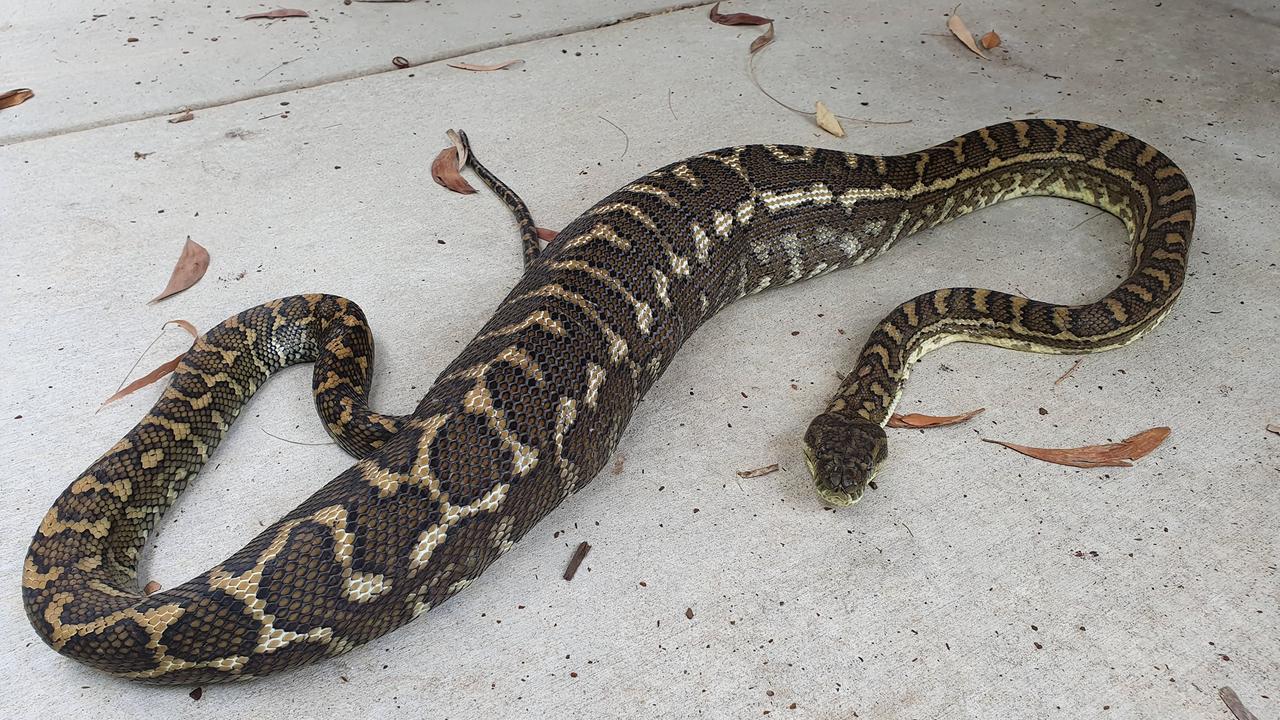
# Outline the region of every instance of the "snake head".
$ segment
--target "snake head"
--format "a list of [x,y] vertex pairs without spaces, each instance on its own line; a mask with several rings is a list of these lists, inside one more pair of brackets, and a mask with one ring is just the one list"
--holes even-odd
[[817,492],[823,500],[834,506],[849,506],[860,500],[866,487],[878,472],[882,462],[887,456],[887,438],[882,426],[859,418],[849,418],[827,412],[816,417],[809,426],[804,439],[806,460],[815,481]]

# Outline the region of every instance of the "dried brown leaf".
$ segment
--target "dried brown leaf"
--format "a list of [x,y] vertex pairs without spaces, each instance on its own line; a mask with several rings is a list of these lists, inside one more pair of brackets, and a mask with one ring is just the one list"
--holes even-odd
[[558,231],[551,230],[540,227],[535,227],[538,237],[543,241],[549,243],[554,241],[558,235]]
[[447,136],[453,144],[457,152],[458,161],[457,163],[459,168],[466,168],[469,158],[469,152],[467,143],[463,142],[462,138],[456,130],[450,129],[445,132]]
[[994,31],[990,31],[983,35],[979,42],[982,47],[989,50],[1000,46],[1001,42],[1000,36]]
[[173,124],[181,123],[190,121],[194,119],[194,113],[188,109],[178,114],[173,116],[168,119],[168,123]]
[[175,265],[168,283],[162,292],[147,304],[154,303],[188,289],[201,279],[207,270],[210,260],[208,251],[199,244],[191,240],[188,235],[179,259]]
[[892,414],[886,426],[893,428],[901,428],[920,429],[956,425],[967,421],[984,412],[985,408],[978,408],[969,412],[958,415],[948,416],[936,416],[912,413],[904,415]]
[[434,180],[442,186],[460,194],[473,194],[477,191],[461,176],[458,160],[458,152],[455,147],[451,146],[442,150],[433,161],[431,167],[431,173]]
[[822,101],[816,101],[815,106],[816,111],[815,118],[816,124],[825,131],[837,137],[845,137],[845,132],[838,119],[827,107]]
[[159,582],[152,580],[147,583],[143,589],[144,595],[151,595],[160,590],[162,586]]
[[770,465],[753,469],[736,472],[737,476],[745,479],[758,477],[776,472],[780,469],[779,464],[775,463]]
[[713,22],[718,24],[730,26],[739,25],[751,25],[758,26],[772,23],[772,18],[766,18],[761,16],[745,13],[735,13],[723,14],[718,11],[719,1],[710,9],[709,19]]
[[525,61],[521,59],[514,59],[505,62],[493,64],[455,63],[448,63],[449,67],[477,72],[487,72],[507,69]]
[[250,14],[245,16],[241,16],[237,19],[247,20],[254,19],[277,19],[295,17],[309,17],[309,12],[299,9],[280,8],[265,12]]
[[0,94],[0,109],[4,109],[18,105],[30,99],[34,96],[34,92],[30,89],[26,88],[17,88]]
[[946,24],[948,28],[956,38],[960,40],[964,45],[974,53],[983,59],[987,59],[986,55],[976,42],[972,34],[968,29],[964,22],[956,13],[959,6],[958,4],[953,10]]
[[[184,352],[156,368],[146,375],[136,380],[122,388],[105,400],[101,405],[104,406],[113,402],[155,382],[172,372],[177,367],[185,353]],[[198,337],[198,332],[193,324],[184,320],[171,320],[164,325],[174,324],[178,325],[189,332],[193,338]]]
[[692,608],[686,608],[685,615],[687,619],[692,620],[695,616]]
[[984,441],[1000,445],[1037,459],[1056,464],[1085,468],[1102,467],[1131,467],[1132,463],[1153,451],[1167,438],[1171,431],[1169,427],[1155,427],[1137,434],[1117,443],[1069,448],[1041,448],[1025,446],[997,440],[984,439]]
[[1259,720],[1256,716],[1244,706],[1238,695],[1232,688],[1223,686],[1219,690],[1219,694],[1220,698],[1237,720]]
[[771,43],[775,38],[774,24],[770,22],[766,31],[752,41],[749,47],[749,55],[753,55]]

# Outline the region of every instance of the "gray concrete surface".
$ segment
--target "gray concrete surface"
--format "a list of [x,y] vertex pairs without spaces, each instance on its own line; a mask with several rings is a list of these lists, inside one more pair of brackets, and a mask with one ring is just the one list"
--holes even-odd
[[[758,60],[760,82],[793,105],[822,99],[841,114],[914,121],[898,126],[848,126],[849,138],[836,140],[761,96],[745,75],[745,46],[757,30],[711,26],[704,7],[583,30],[633,7],[564,1],[542,15],[537,33],[573,32],[494,49],[483,58],[525,58],[521,71],[474,75],[435,63],[396,73],[367,74],[388,52],[361,44],[385,29],[424,23],[416,5],[316,7],[326,33],[325,62],[291,78],[306,89],[230,81],[294,56],[260,40],[294,26],[242,27],[230,75],[147,67],[167,79],[144,103],[115,104],[140,76],[123,59],[96,70],[94,115],[66,119],[77,101],[9,71],[8,57],[80,57],[97,47],[73,16],[51,10],[41,32],[5,36],[5,83],[36,88],[37,99],[0,114],[4,137],[51,134],[0,148],[0,211],[4,219],[0,389],[0,574],[10,580],[0,605],[0,639],[9,659],[0,680],[0,717],[60,717],[747,718],[1230,718],[1216,691],[1230,685],[1259,718],[1280,717],[1280,439],[1263,428],[1278,421],[1276,227],[1280,225],[1280,6],[1273,2],[1078,3],[1063,8],[994,0],[961,7],[972,29],[997,29],[1006,44],[984,63],[942,34],[949,5],[826,1],[726,5],[779,17],[776,44]],[[363,304],[379,340],[377,404],[406,412],[520,275],[512,221],[494,197],[451,195],[431,183],[427,167],[449,127],[465,127],[485,161],[525,196],[542,225],[559,228],[606,192],[667,161],[721,145],[769,140],[888,154],[917,149],[984,124],[1025,116],[1077,117],[1122,128],[1167,150],[1191,176],[1201,208],[1191,275],[1179,305],[1155,334],[1124,350],[1088,358],[1066,382],[1054,383],[1072,361],[957,344],[928,357],[912,376],[903,409],[944,414],[983,405],[987,414],[961,428],[892,433],[892,457],[876,489],[856,508],[828,511],[811,493],[798,442],[873,324],[894,304],[933,287],[975,284],[1061,302],[1098,296],[1113,284],[1127,257],[1121,223],[1066,201],[1020,199],[912,239],[871,265],[752,298],[726,310],[694,337],[636,414],[611,470],[549,517],[467,591],[406,628],[332,661],[262,681],[189,691],[124,683],[73,664],[44,647],[29,629],[16,591],[25,544],[54,495],[139,418],[160,390],[152,388],[94,414],[167,319],[181,316],[205,328],[247,305],[302,290],[341,293]],[[218,561],[349,463],[325,438],[310,409],[308,370],[295,368],[268,384],[157,535],[142,574],[171,587]],[[1114,440],[1162,423],[1174,429],[1168,443],[1132,469],[1082,470],[1046,465],[980,441],[986,437],[1054,447]],[[540,4],[494,3],[417,47],[425,58],[452,47],[509,42],[504,18]],[[195,289],[150,306],[187,234],[211,249],[212,268]],[[170,357],[188,342],[173,330],[143,357],[142,368]],[[585,539],[594,547],[575,581],[559,579],[572,548]],[[220,14],[185,17],[196,37],[228,32]],[[148,116],[176,104],[207,108],[183,125]],[[781,473],[741,480],[734,472],[776,462]],[[42,67],[53,86],[85,67]]]

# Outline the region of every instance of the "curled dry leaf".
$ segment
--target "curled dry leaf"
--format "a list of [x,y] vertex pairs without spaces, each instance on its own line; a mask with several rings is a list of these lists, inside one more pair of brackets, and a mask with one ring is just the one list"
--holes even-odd
[[972,34],[968,29],[964,22],[956,13],[959,6],[958,4],[953,10],[947,22],[947,27],[957,39],[958,39],[969,49],[974,53],[983,59],[987,59],[987,56],[977,44]]
[[935,416],[913,413],[904,415],[892,414],[886,426],[893,428],[903,428],[920,429],[956,425],[967,421],[984,412],[985,408],[978,408],[969,412],[958,415],[948,416]]
[[[103,402],[102,406],[109,404],[157,381],[172,372],[178,365],[185,354],[185,352],[159,366],[144,376],[130,383],[116,392]],[[194,325],[184,320],[172,320],[165,323],[166,328],[169,324],[176,324],[189,332],[193,338],[198,337],[198,332]]]
[[431,172],[433,179],[440,185],[448,189],[461,194],[473,194],[477,191],[460,175],[457,147],[451,146],[440,151],[432,163]]
[[449,67],[477,72],[486,72],[507,69],[525,61],[521,59],[514,59],[505,62],[493,64],[455,63],[448,63]]
[[994,31],[990,31],[983,35],[979,41],[982,47],[989,50],[1000,46],[1001,42],[1000,36]]
[[410,67],[411,64],[409,60],[401,56],[394,56],[391,61],[396,68],[403,69]]
[[162,586],[159,582],[152,580],[147,583],[143,589],[144,595],[151,595],[160,590]]
[[816,112],[815,117],[816,123],[820,128],[837,137],[845,137],[845,133],[838,119],[827,107],[822,101],[816,101],[815,106]]
[[462,137],[459,132],[453,129],[449,129],[445,133],[452,143],[457,152],[457,156],[458,160],[457,164],[459,168],[463,168],[467,166],[469,158],[469,148],[467,143],[463,141]]
[[30,89],[26,88],[18,88],[0,94],[0,109],[12,107],[23,103],[30,99],[34,96],[34,92]]
[[549,243],[554,241],[558,235],[558,231],[551,230],[540,227],[534,227],[540,240]]
[[178,114],[169,118],[167,123],[174,124],[186,122],[194,119],[194,113],[188,109]]
[[1167,427],[1155,427],[1137,434],[1117,443],[1071,448],[1037,448],[996,440],[984,439],[984,441],[1000,445],[1037,459],[1056,464],[1085,468],[1102,467],[1132,467],[1131,462],[1142,458],[1158,447],[1167,437],[1172,430]]
[[240,16],[238,19],[248,20],[253,19],[277,19],[295,17],[309,17],[308,12],[298,9],[281,8],[266,12],[250,14],[245,16]]
[[758,26],[772,23],[772,18],[766,18],[761,16],[745,13],[735,13],[723,14],[718,11],[719,1],[711,9],[709,15],[710,20],[715,23],[728,26],[739,25],[753,25]]
[[770,465],[758,468],[748,470],[740,471],[736,473],[739,477],[745,479],[758,477],[776,472],[780,469],[779,464],[775,463]]
[[753,55],[757,52],[770,44],[775,38],[774,24],[770,22],[766,31],[752,41],[749,47],[749,55]]
[[1267,424],[1265,429],[1269,432],[1280,435],[1280,424]]
[[179,259],[175,265],[168,283],[162,292],[151,300],[149,304],[157,302],[190,288],[204,276],[210,261],[209,252],[201,245],[191,240],[188,235]]

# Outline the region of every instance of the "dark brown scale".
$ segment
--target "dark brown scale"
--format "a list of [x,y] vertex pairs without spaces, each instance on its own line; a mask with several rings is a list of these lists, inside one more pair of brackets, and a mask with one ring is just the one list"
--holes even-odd
[[[876,329],[832,404],[810,427],[805,441],[821,494],[833,502],[855,501],[888,451],[882,428],[915,354],[947,339],[1004,344],[1047,352],[1087,352],[1127,342],[1149,328],[1169,308],[1182,284],[1195,200],[1177,166],[1144,144],[1108,129],[1066,121],[1025,121],[993,126],[919,153],[879,158],[789,146],[727,148],[670,165],[603,199],[540,251],[532,219],[519,197],[473,159],[472,167],[517,215],[528,271],[466,349],[447,367],[410,417],[382,417],[367,407],[374,346],[360,310],[342,298],[314,295],[287,298],[246,311],[215,328],[187,355],[164,396],[146,419],[59,498],[33,540],[24,571],[24,604],[37,634],[64,654],[109,672],[163,682],[211,682],[274,672],[338,653],[389,631],[454,595],[605,464],[635,407],[692,332],[722,307],[747,294],[862,262],[908,235],[1011,196],[1050,194],[1090,201],[1122,217],[1134,230],[1134,273],[1098,303],[1063,307],[965,287],[925,294],[894,310]],[[186,584],[143,597],[135,569],[145,534],[211,453],[250,394],[280,366],[314,360],[317,410],[344,448],[366,458],[334,479],[226,561]],[[237,353],[229,366],[222,350]]]

